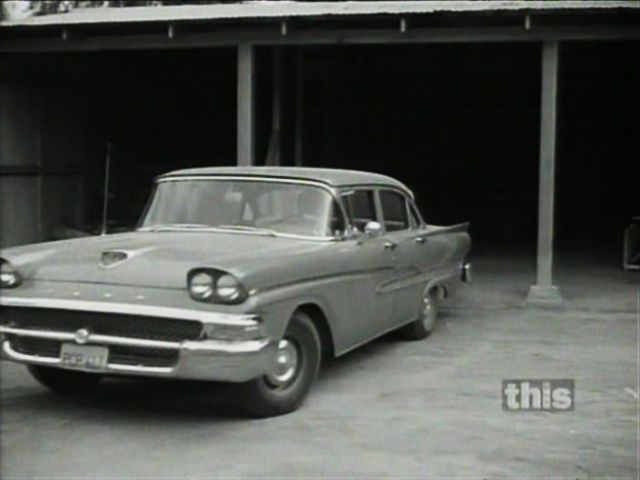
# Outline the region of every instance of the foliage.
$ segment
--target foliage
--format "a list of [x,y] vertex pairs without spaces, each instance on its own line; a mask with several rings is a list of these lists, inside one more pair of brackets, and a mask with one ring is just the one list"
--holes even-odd
[[174,0],[62,0],[58,1],[46,0],[7,0],[2,2],[2,18],[21,18],[32,16],[65,13],[75,9],[82,8],[128,7],[143,6],[158,6],[171,5],[196,4],[237,3],[233,1],[191,0],[186,1]]

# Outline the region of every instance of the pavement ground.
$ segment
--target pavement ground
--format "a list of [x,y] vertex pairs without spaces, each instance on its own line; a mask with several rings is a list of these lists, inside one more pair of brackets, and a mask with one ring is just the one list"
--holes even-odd
[[[38,385],[21,366],[1,361],[0,417],[1,475],[3,479],[29,478],[385,478],[639,478],[638,296],[638,275],[619,272],[617,268],[581,267],[570,262],[557,273],[564,282],[565,305],[556,309],[531,308],[522,303],[532,273],[515,274],[514,262],[488,257],[477,259],[475,283],[445,305],[436,331],[426,341],[405,342],[390,334],[325,365],[309,398],[299,411],[285,416],[264,420],[247,419],[238,410],[236,393],[227,385],[180,382],[109,379],[92,395],[72,398],[56,396]],[[575,380],[574,410],[567,412],[506,412],[501,407],[501,380],[515,378],[566,378]]]

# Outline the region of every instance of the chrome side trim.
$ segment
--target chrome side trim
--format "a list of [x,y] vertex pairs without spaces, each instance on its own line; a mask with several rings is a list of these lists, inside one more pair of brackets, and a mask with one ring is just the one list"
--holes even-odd
[[384,284],[379,286],[376,290],[377,293],[389,293],[402,290],[420,284],[426,283],[432,285],[449,279],[459,275],[459,267],[453,266],[438,266],[423,272],[417,272],[407,277],[399,279],[394,279]]
[[[87,337],[85,343],[94,344],[115,345],[148,348],[173,349],[180,349],[181,342],[176,342],[142,339],[96,334],[90,332]],[[7,334],[18,335],[28,337],[75,342],[76,338],[76,333],[62,332],[42,330],[17,328],[12,327],[0,326],[0,334]]]
[[66,310],[135,315],[163,318],[169,318],[199,321],[206,324],[216,324],[228,326],[248,327],[258,325],[258,316],[249,314],[231,314],[216,312],[210,312],[188,309],[135,304],[65,299],[12,297],[0,296],[0,306],[13,307],[48,308]]
[[302,286],[306,284],[314,283],[333,280],[356,279],[361,277],[365,277],[374,273],[385,271],[393,270],[394,266],[383,266],[368,269],[354,270],[344,272],[332,273],[304,278],[272,285],[263,288],[263,289],[255,289],[255,295],[269,293],[275,290],[287,288],[293,286]]
[[[412,318],[398,323],[382,331],[377,333],[362,341],[350,346],[343,350],[336,352],[336,357],[339,357],[356,349],[363,345],[367,344],[373,340],[412,322],[416,320],[416,318]],[[425,290],[428,290],[440,284],[457,276],[458,272],[457,271],[434,278],[426,283]],[[423,283],[427,280],[423,280],[417,283]]]

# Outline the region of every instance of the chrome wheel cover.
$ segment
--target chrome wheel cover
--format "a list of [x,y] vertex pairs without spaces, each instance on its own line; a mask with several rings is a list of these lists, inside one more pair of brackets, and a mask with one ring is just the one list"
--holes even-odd
[[273,388],[282,388],[291,384],[296,377],[300,367],[300,354],[299,349],[296,344],[287,339],[281,339],[278,346],[271,370],[266,376],[267,383]]

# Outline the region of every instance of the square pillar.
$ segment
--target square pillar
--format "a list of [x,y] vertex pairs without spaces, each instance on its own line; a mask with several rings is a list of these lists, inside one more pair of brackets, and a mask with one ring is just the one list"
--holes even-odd
[[559,68],[559,46],[558,41],[544,41],[542,51],[542,81],[539,180],[537,264],[536,284],[530,287],[527,301],[534,304],[553,305],[558,305],[561,301],[559,290],[553,283],[552,271],[553,257],[555,182],[557,123],[558,74]]
[[237,166],[249,166],[254,165],[255,160],[255,48],[252,44],[242,44],[238,46],[237,69]]
[[282,68],[282,53],[279,46],[274,46],[273,51],[272,103],[271,122],[271,131],[267,156],[265,164],[269,166],[279,166],[282,162]]
[[295,107],[294,148],[294,164],[297,166],[303,166],[303,141],[304,109],[304,77],[303,79],[304,59],[301,45],[297,47],[295,62]]

